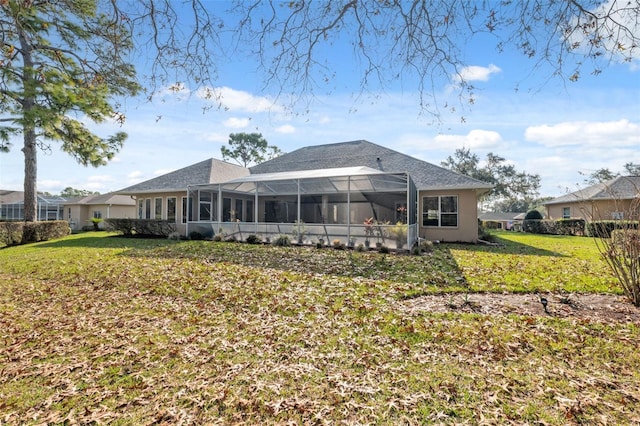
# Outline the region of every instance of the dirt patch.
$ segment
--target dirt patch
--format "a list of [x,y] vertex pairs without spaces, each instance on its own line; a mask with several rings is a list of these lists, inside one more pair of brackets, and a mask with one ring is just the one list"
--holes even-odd
[[[545,294],[541,295],[531,294],[506,294],[478,293],[476,294],[450,294],[428,295],[422,296],[401,302],[401,308],[409,311],[448,312],[458,312],[501,315],[512,314],[527,316],[548,316],[562,318],[574,318],[589,321],[607,322],[614,321],[640,324],[640,308],[635,307],[623,296],[597,294],[577,294],[567,295]],[[546,298],[546,311],[543,303]]]

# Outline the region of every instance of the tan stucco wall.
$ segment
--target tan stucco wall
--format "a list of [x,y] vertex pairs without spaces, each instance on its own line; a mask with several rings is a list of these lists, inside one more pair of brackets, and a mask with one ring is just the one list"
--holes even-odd
[[[65,205],[64,218],[70,222],[72,230],[80,230],[86,226],[92,226],[92,219],[94,216],[94,212],[100,211],[103,219],[112,218],[132,218],[136,217],[136,206],[110,205]],[[99,225],[102,229],[102,224]]]
[[[448,242],[476,242],[478,238],[477,211],[477,196],[475,190],[445,190],[441,191],[420,191],[419,196],[419,216],[418,220],[419,224],[419,233],[420,237],[430,240],[436,240]],[[458,227],[422,227],[423,196],[458,196]]]
[[593,220],[610,220],[616,218],[614,213],[622,212],[627,216],[631,205],[631,200],[624,200],[616,201],[604,200],[595,202],[577,202],[548,205],[546,206],[547,214],[547,218],[556,220],[563,218],[563,210],[568,207],[570,210],[570,218],[576,219],[580,218],[588,221]]

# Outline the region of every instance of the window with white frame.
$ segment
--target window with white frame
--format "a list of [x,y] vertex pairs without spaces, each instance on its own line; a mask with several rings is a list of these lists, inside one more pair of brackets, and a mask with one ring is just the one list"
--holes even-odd
[[96,219],[102,219],[102,213],[103,212],[95,210],[97,211],[93,211],[93,218]]
[[175,197],[169,197],[168,196],[167,201],[166,220],[171,223],[175,223],[176,221],[176,208],[177,198]]
[[565,219],[569,219],[571,216],[570,207],[564,207],[562,213],[562,218]]
[[163,219],[162,218],[162,198],[155,198],[154,201],[154,219],[159,220]]
[[422,226],[429,227],[458,227],[458,196],[429,196],[427,197],[423,197],[423,217]]

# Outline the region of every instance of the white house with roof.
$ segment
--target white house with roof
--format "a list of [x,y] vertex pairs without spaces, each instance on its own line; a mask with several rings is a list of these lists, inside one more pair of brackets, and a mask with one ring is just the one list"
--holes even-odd
[[[168,220],[176,223],[177,231],[186,235],[194,231],[206,236],[222,233],[243,239],[252,233],[264,238],[281,234],[297,235],[307,242],[322,239],[328,242],[339,239],[343,242],[381,242],[393,248],[407,247],[419,238],[434,240],[475,242],[477,238],[477,197],[491,190],[491,185],[367,141],[360,140],[348,142],[305,147],[250,168],[245,168],[214,159],[207,160],[121,190],[116,192],[136,198],[138,218]],[[404,233],[404,238],[393,238],[400,231]]]

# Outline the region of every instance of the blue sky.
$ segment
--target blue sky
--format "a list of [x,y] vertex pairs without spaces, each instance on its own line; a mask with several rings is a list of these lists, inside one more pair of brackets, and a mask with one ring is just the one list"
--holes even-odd
[[[292,113],[278,103],[275,92],[264,89],[256,73],[248,71],[247,63],[231,63],[221,68],[216,88],[226,108],[203,111],[203,107],[213,105],[201,93],[184,86],[174,92],[167,90],[157,94],[152,102],[131,98],[125,102],[127,121],[121,128],[115,124],[89,125],[99,134],[104,136],[121,129],[130,135],[124,147],[108,165],[100,168],[83,168],[67,155],[57,150],[39,155],[37,190],[58,193],[67,186],[107,193],[211,157],[221,158],[220,147],[226,143],[230,133],[259,131],[272,144],[287,152],[304,146],[363,139],[397,150],[438,165],[459,148],[466,147],[483,158],[489,151],[502,156],[521,170],[541,175],[541,196],[558,196],[584,185],[585,176],[600,168],[621,171],[626,162],[640,163],[640,57],[628,64],[613,60],[600,76],[584,75],[576,82],[550,77],[551,70],[543,68],[531,71],[532,62],[515,52],[496,53],[495,45],[481,40],[466,48],[466,78],[476,86],[474,106],[460,106],[454,80],[434,89],[439,103],[456,106],[455,113],[442,108],[439,122],[420,112],[416,83],[410,76],[385,90],[358,96],[358,88],[353,86],[353,58],[349,57],[350,49],[333,49],[339,57],[332,58],[339,76],[330,95],[317,94],[310,102],[297,103]],[[20,140],[15,140],[11,154],[0,154],[0,189],[22,190],[23,166]]]

